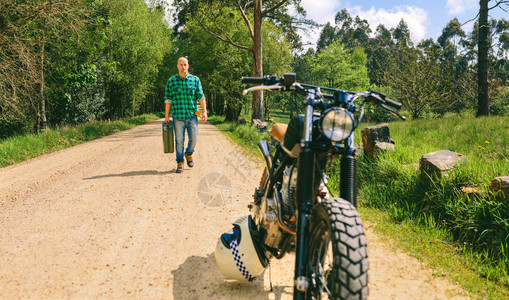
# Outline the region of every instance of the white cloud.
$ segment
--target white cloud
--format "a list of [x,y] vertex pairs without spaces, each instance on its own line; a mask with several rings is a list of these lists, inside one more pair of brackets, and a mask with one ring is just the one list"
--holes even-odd
[[447,0],[446,6],[448,14],[453,15],[460,15],[469,10],[477,8],[478,2],[477,0]]
[[413,6],[398,6],[388,10],[382,8],[377,10],[373,7],[366,11],[364,11],[358,6],[347,8],[347,9],[353,17],[357,15],[362,19],[366,19],[370,25],[371,28],[374,32],[379,24],[383,24],[388,29],[395,28],[402,19],[403,19],[408,26],[411,34],[411,37],[414,42],[418,42],[425,38],[427,33],[426,31],[426,27],[428,20],[427,12],[421,8]]
[[[336,0],[302,0],[301,5],[307,12],[306,18],[314,21],[318,23],[324,25],[329,21],[333,27],[336,13],[341,10],[340,5],[340,1]],[[317,28],[319,29],[310,30],[303,33],[302,37],[304,44],[316,44],[320,34],[321,28]]]
[[[397,6],[389,10],[381,8],[379,10],[372,7],[368,10],[364,10],[359,6],[346,7],[347,10],[354,19],[357,16],[368,21],[373,32],[380,23],[389,29],[395,28],[402,19],[406,22],[410,30],[412,41],[419,42],[427,36],[426,28],[428,20],[428,15],[425,10],[414,6]],[[302,0],[301,4],[307,12],[307,18],[311,19],[320,24],[325,24],[329,21],[334,27],[335,23],[335,15],[343,8],[339,0]],[[314,44],[317,42],[321,29],[317,29],[312,32],[307,32],[303,37],[303,41]]]
[[301,6],[306,10],[307,14],[307,18],[311,19],[321,24],[326,24],[327,22],[331,22],[331,24],[334,24],[334,19],[337,12],[340,11],[340,1],[336,0],[301,0]]

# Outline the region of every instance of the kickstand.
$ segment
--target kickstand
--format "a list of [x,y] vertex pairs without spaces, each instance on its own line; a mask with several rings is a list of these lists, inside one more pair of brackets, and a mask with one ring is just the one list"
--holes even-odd
[[271,275],[271,265],[269,262],[269,278],[270,288],[270,292],[273,292],[273,289]]

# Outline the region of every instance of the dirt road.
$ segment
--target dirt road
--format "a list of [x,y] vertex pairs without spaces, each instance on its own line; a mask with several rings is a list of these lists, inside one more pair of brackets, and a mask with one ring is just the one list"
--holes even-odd
[[[293,259],[291,255],[272,263],[272,267],[253,283],[237,283],[226,279],[216,267],[214,251],[218,237],[230,228],[233,221],[248,213],[247,205],[261,174],[261,165],[238,153],[239,149],[212,126],[201,122],[194,169],[185,168],[182,174],[175,174],[174,154],[163,154],[160,120],[110,136],[0,170],[0,299],[230,299],[291,299]],[[368,228],[368,241],[370,260],[370,299],[460,299],[461,290],[447,282],[444,278],[433,278],[433,271],[423,268],[418,261],[393,250],[378,239]],[[270,280],[274,291],[270,292]]]

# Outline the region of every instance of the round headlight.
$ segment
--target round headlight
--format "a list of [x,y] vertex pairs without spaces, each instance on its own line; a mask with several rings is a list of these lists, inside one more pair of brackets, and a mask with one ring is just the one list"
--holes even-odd
[[341,141],[349,137],[353,129],[353,120],[350,114],[343,108],[332,108],[326,111],[325,111],[321,122],[321,126],[322,132],[326,137],[335,142]]

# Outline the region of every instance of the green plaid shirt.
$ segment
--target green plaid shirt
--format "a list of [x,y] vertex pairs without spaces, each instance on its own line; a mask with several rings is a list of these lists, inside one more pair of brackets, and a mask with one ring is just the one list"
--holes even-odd
[[165,93],[165,103],[171,103],[171,112],[174,119],[188,119],[192,117],[198,109],[197,108],[197,102],[205,97],[203,91],[200,79],[196,76],[189,74],[186,78],[182,78],[177,74],[168,80]]

